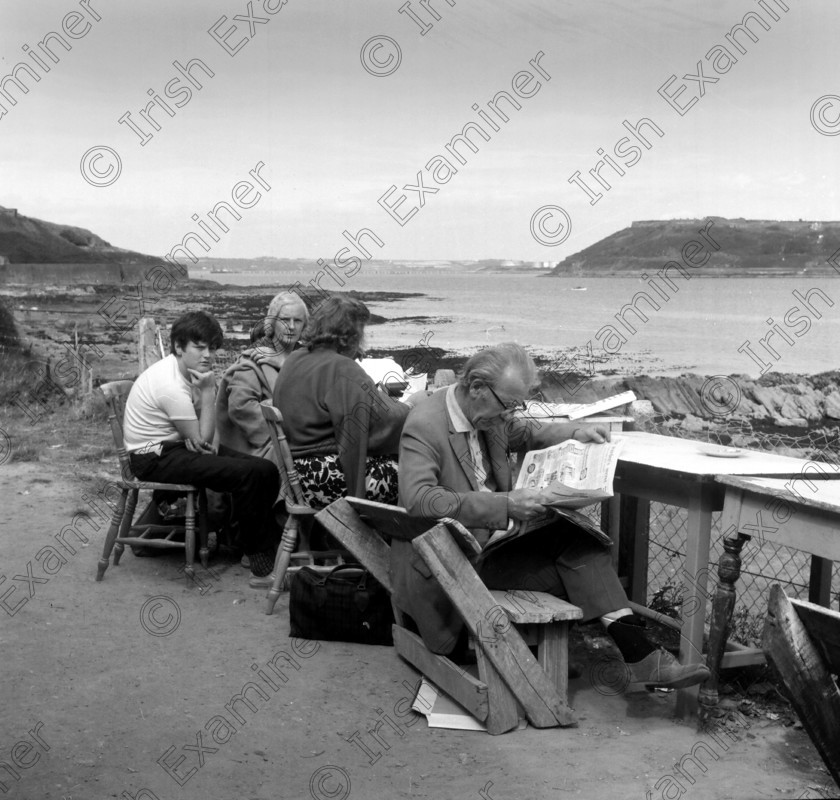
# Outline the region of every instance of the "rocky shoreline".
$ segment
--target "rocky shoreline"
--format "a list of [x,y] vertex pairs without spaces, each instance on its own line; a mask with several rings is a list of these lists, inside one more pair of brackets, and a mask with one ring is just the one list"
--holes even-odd
[[[85,359],[92,361],[93,383],[135,377],[137,365],[136,318],[142,315],[155,317],[159,323],[169,323],[185,308],[202,308],[218,316],[229,339],[226,356],[229,361],[246,341],[251,326],[261,319],[276,288],[221,285],[209,281],[191,280],[178,284],[165,294],[143,293],[124,286],[6,287],[2,296],[12,310],[23,341],[33,362],[44,364],[66,356],[68,348],[87,346]],[[840,422],[840,371],[831,371],[815,375],[769,373],[757,380],[746,375],[706,376],[689,373],[672,378],[643,374],[603,377],[558,372],[551,367],[568,354],[558,351],[555,358],[537,357],[542,376],[542,395],[546,401],[588,402],[631,389],[639,399],[649,400],[657,416],[678,421],[684,429],[704,430],[739,421],[749,422],[756,428],[801,435],[804,430],[837,426]],[[458,369],[466,354],[430,346],[370,350],[373,357],[391,356],[402,365],[433,375],[437,369]],[[353,292],[360,300],[397,303],[409,295],[387,292]],[[370,324],[386,322],[387,318],[375,315]]]

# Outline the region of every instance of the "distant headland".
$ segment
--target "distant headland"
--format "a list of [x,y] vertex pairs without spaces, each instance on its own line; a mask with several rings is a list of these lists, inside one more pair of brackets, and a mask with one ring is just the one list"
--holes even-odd
[[[653,275],[675,263],[682,269],[690,268],[692,277],[762,277],[812,275],[835,275],[840,273],[840,221],[791,221],[728,219],[711,216],[703,219],[655,220],[638,221],[561,261],[549,274],[553,277],[569,277],[601,275]],[[686,258],[686,249],[695,251]],[[698,243],[700,248],[693,248],[692,242]]]
[[[691,277],[781,277],[832,275],[840,273],[840,221],[792,221],[710,218],[638,221],[559,262],[500,259],[463,260],[370,260],[364,263],[365,271],[389,274],[429,272],[448,270],[480,274],[539,275],[549,277],[646,276],[691,270]],[[161,258],[117,247],[85,228],[58,224],[24,216],[17,209],[0,208],[0,285],[101,285],[131,283],[147,280],[153,267],[167,261],[191,277],[225,282],[224,273],[301,272],[315,274],[321,268],[315,258],[260,257],[251,259],[210,257],[189,237]]]

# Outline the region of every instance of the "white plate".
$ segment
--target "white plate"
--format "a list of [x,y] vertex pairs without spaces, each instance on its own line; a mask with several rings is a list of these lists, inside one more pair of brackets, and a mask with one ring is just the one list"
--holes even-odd
[[712,446],[710,447],[700,448],[699,452],[708,456],[723,458],[735,458],[744,455],[744,451],[738,448],[720,446],[716,447]]

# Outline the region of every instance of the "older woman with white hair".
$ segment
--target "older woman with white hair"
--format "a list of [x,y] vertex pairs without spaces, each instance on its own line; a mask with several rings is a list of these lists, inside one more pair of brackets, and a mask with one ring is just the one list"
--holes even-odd
[[216,422],[220,452],[225,448],[275,460],[266,425],[259,405],[262,400],[271,400],[278,374],[286,359],[295,349],[309,316],[306,306],[297,294],[285,291],[276,295],[271,301],[266,318],[255,327],[258,334],[262,332],[223,375],[217,395],[216,406]]

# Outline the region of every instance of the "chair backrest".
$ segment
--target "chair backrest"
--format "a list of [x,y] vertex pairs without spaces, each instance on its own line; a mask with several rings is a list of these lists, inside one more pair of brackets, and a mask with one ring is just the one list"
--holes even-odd
[[133,385],[133,380],[122,380],[103,384],[99,387],[104,396],[109,409],[109,423],[120,463],[121,473],[124,480],[136,480],[131,470],[129,458],[124,444],[123,431],[123,420],[126,402],[128,396]]
[[289,504],[308,508],[308,503],[306,502],[291,452],[283,427],[282,413],[267,400],[260,403],[262,413],[267,425],[272,446],[274,450],[281,481],[281,493],[289,508]]
[[405,508],[354,497],[346,497],[346,501],[366,524],[378,531],[388,540],[396,539],[410,541],[425,533],[438,523],[443,523],[448,529],[459,548],[469,557],[478,555],[481,551],[481,547],[468,529],[456,520],[447,517],[432,521],[410,516]]
[[[391,540],[411,541],[434,528],[437,522],[410,517],[404,508],[353,497],[345,497],[334,502],[316,514],[316,519],[380,581],[391,592],[389,570]],[[481,549],[471,533],[458,522],[449,518],[438,521],[445,525],[460,550],[469,558],[473,558],[479,554]]]

